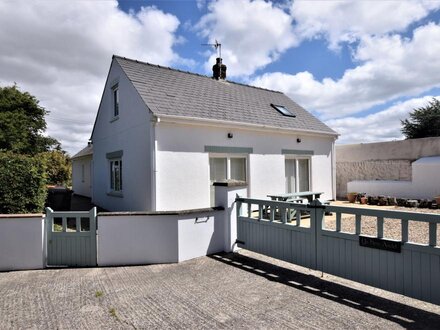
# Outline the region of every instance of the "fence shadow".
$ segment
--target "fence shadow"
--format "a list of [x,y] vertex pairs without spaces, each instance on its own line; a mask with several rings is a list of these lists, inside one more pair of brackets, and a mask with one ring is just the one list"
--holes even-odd
[[376,316],[398,324],[407,329],[438,329],[440,326],[440,315],[410,306],[336,283],[331,282],[313,275],[309,275],[285,268],[257,259],[237,253],[220,253],[211,255],[208,257],[218,261],[265,278],[271,281],[277,282],[344,305]]

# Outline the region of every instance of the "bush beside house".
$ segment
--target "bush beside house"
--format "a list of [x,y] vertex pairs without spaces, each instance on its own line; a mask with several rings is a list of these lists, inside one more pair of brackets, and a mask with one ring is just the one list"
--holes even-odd
[[12,153],[13,152],[1,152],[0,155],[0,213],[37,213],[43,211],[47,193],[46,182],[46,165],[44,159],[37,157]]

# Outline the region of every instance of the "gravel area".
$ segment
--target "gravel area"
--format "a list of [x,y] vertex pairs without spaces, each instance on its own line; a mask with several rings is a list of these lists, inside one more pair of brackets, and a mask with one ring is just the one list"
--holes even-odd
[[192,329],[388,329],[438,329],[440,322],[440,307],[431,304],[313,271],[274,259],[243,250],[233,254],[220,254],[194,259],[178,264],[100,268],[56,269],[0,273],[0,329]]
[[[408,234],[410,242],[421,244],[428,244],[429,240],[429,226],[427,222],[409,221],[408,226]],[[401,221],[394,219],[384,218],[384,238],[399,240],[401,240]],[[377,221],[376,217],[362,216],[361,221],[361,234],[364,235],[377,236]],[[355,216],[348,214],[342,214],[341,219],[341,231],[351,233],[355,233]],[[440,209],[426,209],[416,208],[394,207],[387,207],[386,210],[393,210],[406,212],[423,213],[429,213],[440,214]],[[325,221],[326,229],[332,230],[336,230],[336,221],[334,213],[332,216],[326,216]],[[437,241],[440,245],[440,226],[437,226]]]

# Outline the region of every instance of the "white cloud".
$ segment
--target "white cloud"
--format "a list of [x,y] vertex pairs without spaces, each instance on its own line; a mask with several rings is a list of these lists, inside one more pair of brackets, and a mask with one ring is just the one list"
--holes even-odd
[[414,109],[426,106],[433,97],[438,98],[440,96],[426,96],[424,97],[411,99],[404,102],[396,103],[382,111],[362,117],[349,117],[338,119],[329,120],[325,123],[341,135],[337,142],[340,144],[370,142],[377,142],[404,139],[401,130],[401,120],[408,118],[408,114]]
[[[228,76],[252,75],[257,69],[262,68],[274,61],[287,49],[297,44],[292,27],[292,17],[271,2],[259,0],[252,1],[248,0],[218,0],[208,4],[208,13],[201,18],[196,27],[200,34],[210,43],[217,39],[222,45],[222,55],[224,62],[228,67]],[[210,72],[215,60],[216,54],[212,54],[205,65],[206,72]]]
[[138,12],[125,13],[119,9],[116,1],[0,1],[0,86],[9,85],[16,81],[22,90],[28,91],[39,99],[44,107],[52,113],[47,117],[48,125],[48,134],[60,140],[64,148],[73,154],[85,145],[90,135],[112,54],[117,54],[164,65],[186,61],[174,53],[173,46],[182,40],[175,35],[180,21],[177,18],[154,7],[144,7]]
[[323,119],[335,118],[349,115],[403,96],[417,95],[424,91],[440,86],[440,56],[437,56],[440,52],[440,26],[433,23],[414,29],[412,40],[396,35],[377,37],[364,37],[354,55],[355,59],[362,61],[360,65],[353,69],[346,70],[343,76],[338,80],[328,78],[318,81],[308,72],[301,72],[294,75],[283,73],[267,73],[254,79],[252,83],[259,86],[283,91],[308,109],[318,112]]
[[381,35],[393,32],[402,32],[411,24],[425,17],[433,10],[440,8],[440,1],[431,1],[426,1],[293,1],[291,8],[291,14],[294,18],[296,23],[295,32],[302,38],[306,38],[325,37],[329,42],[329,47],[336,50],[341,42],[351,42],[369,35]]

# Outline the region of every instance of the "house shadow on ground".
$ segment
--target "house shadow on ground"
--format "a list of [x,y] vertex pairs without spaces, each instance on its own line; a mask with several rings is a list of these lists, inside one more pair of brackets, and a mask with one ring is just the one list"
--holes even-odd
[[381,318],[391,321],[407,329],[438,329],[440,325],[440,315],[435,313],[404,304],[366,292],[326,280],[313,275],[306,274],[289,269],[257,259],[237,253],[221,253],[208,256],[216,260],[275,282],[315,295]]

